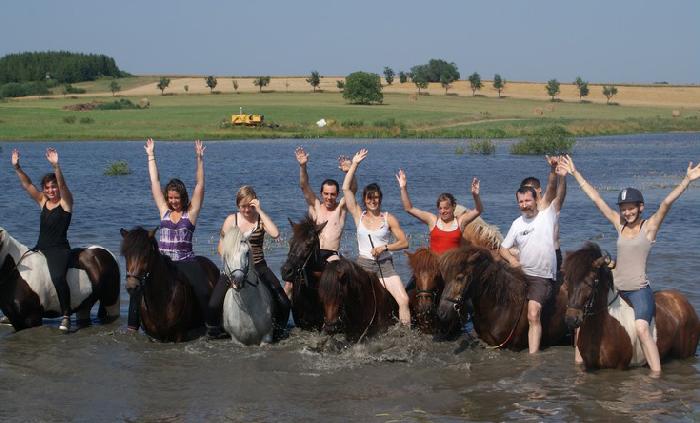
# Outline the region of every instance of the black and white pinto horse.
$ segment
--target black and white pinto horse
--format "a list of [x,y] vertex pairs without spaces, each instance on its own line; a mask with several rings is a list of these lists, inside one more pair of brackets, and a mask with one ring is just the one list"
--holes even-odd
[[259,279],[252,262],[252,255],[247,238],[234,226],[226,232],[222,242],[223,264],[222,273],[231,285],[224,298],[223,315],[223,326],[234,342],[243,345],[253,345],[268,344],[273,342],[273,329],[272,300],[269,291]]
[[[0,308],[16,331],[42,325],[42,318],[60,317],[61,313],[58,297],[50,276],[46,258],[41,252],[30,250],[11,236],[7,231],[0,227]],[[90,324],[90,312],[94,304],[99,301],[98,318],[105,323],[117,320],[120,312],[120,274],[117,260],[111,252],[102,247],[92,247],[73,250],[66,276],[70,291],[70,298],[71,309],[76,315],[78,326],[84,326]]]

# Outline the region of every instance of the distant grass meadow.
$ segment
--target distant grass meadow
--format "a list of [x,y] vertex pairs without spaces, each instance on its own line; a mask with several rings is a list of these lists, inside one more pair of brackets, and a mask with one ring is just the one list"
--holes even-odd
[[[477,138],[484,139],[522,137],[549,126],[560,126],[576,136],[679,131],[700,131],[700,109],[686,109],[681,117],[672,117],[672,107],[612,106],[595,103],[561,102],[553,103],[538,100],[461,96],[411,96],[403,94],[385,94],[383,105],[367,106],[347,104],[339,93],[296,93],[268,92],[212,95],[206,94],[149,96],[150,108],[141,110],[106,110],[66,111],[63,107],[80,103],[115,101],[111,96],[77,96],[25,99],[6,99],[0,102],[0,140],[135,140],[150,137],[163,140],[281,138]],[[265,121],[275,127],[254,128],[225,127],[232,113],[237,113],[242,106],[245,112],[265,114]],[[319,129],[315,123],[323,117],[330,125]],[[142,97],[123,97],[137,104]],[[101,91],[103,87],[90,87]]]

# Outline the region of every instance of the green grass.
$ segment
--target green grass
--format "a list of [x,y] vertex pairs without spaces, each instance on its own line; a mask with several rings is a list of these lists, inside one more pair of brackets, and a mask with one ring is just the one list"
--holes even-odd
[[121,160],[110,163],[104,171],[104,175],[109,176],[118,176],[127,175],[131,173],[130,169],[127,162],[123,160]]
[[[0,140],[85,140],[142,139],[148,137],[165,140],[274,138],[315,138],[319,137],[376,138],[404,137],[423,138],[477,138],[488,139],[525,136],[551,126],[561,126],[574,136],[589,135],[679,131],[700,131],[700,110],[685,110],[682,118],[671,118],[672,108],[656,107],[610,107],[603,104],[557,103],[556,110],[535,117],[533,110],[550,102],[532,100],[462,96],[420,96],[416,102],[401,94],[385,94],[385,105],[367,106],[347,104],[338,93],[276,93],[242,93],[238,94],[150,96],[150,108],[142,110],[114,110],[79,112],[63,110],[63,106],[96,100],[105,101],[108,97],[13,99],[0,103]],[[273,128],[221,128],[221,121],[230,121],[231,113],[238,113],[239,107],[244,107],[244,112],[265,114],[265,122],[280,125]],[[77,125],[64,122],[64,117],[71,115],[94,120],[90,125]],[[331,124],[319,129],[314,122],[324,117]],[[136,103],[141,98],[125,97]]]
[[110,85],[112,81],[116,80],[120,86],[122,91],[138,87],[152,83],[156,83],[160,80],[160,76],[135,76],[131,77],[119,78],[116,79],[109,77],[100,78],[94,81],[90,81],[72,84],[75,87],[85,89],[88,94],[111,92]]

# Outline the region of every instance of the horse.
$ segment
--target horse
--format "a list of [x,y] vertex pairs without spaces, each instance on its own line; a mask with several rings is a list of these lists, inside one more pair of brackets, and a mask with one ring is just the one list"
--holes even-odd
[[[438,316],[442,321],[455,321],[463,308],[465,299],[471,299],[473,304],[473,320],[474,328],[480,339],[491,346],[519,351],[528,347],[528,339],[527,300],[526,296],[527,288],[526,276],[520,269],[512,268],[504,261],[495,258],[490,249],[472,245],[465,246],[445,252],[440,259],[440,270],[445,284],[438,308]],[[542,330],[541,345],[545,346],[559,344],[567,332],[564,320],[567,292],[563,285],[551,302],[543,305],[541,316]]]
[[[50,277],[46,258],[41,252],[30,250],[12,237],[6,230],[0,227],[0,308],[16,331],[41,325],[44,317],[59,317],[61,312],[56,291]],[[90,312],[94,304],[99,301],[98,317],[102,323],[109,323],[119,318],[120,309],[120,274],[117,261],[113,254],[104,248],[95,246],[86,248],[73,249],[66,274],[66,279],[70,289],[70,302],[72,311],[76,314],[78,327],[90,325]]]
[[270,344],[273,340],[273,331],[272,300],[269,291],[259,279],[252,262],[252,255],[249,243],[237,227],[233,226],[225,234],[222,241],[222,252],[223,266],[222,273],[232,287],[227,290],[224,300],[223,313],[223,326],[226,332],[231,335],[232,340],[241,345],[259,345],[263,343]]
[[139,306],[142,326],[147,335],[154,339],[164,342],[180,342],[192,339],[204,333],[206,306],[214,286],[218,279],[219,273],[217,266],[205,257],[197,256],[193,259],[181,262],[174,262],[168,257],[161,254],[155,236],[155,229],[148,231],[139,226],[129,231],[121,228],[121,254],[125,258],[127,274],[126,281],[128,287],[139,287],[142,293]]
[[[597,244],[589,242],[580,249],[566,254],[562,270],[569,291],[566,321],[570,328],[579,328],[577,343],[586,369],[608,368],[626,369],[635,364],[644,365],[644,358],[636,362],[633,358],[635,354],[630,336],[619,321],[610,315],[609,308],[614,302],[609,302],[609,297],[613,288],[613,276],[608,264],[611,260],[608,256],[603,254]],[[668,358],[686,358],[694,356],[700,335],[700,322],[696,312],[685,296],[676,290],[662,290],[654,293],[656,308],[655,322],[658,348],[661,359]],[[619,296],[615,295],[614,299],[619,301]],[[632,329],[632,336],[637,337]]]
[[355,263],[344,258],[326,264],[327,265],[321,276],[319,287],[319,296],[324,309],[324,320],[322,330],[327,334],[344,333],[349,342],[361,342],[365,336],[371,336],[383,331],[396,322],[396,316],[398,312],[398,305],[388,291],[384,288],[376,274],[366,271]]
[[324,311],[319,296],[318,289],[321,275],[327,263],[320,259],[320,244],[319,235],[327,223],[316,225],[311,216],[307,215],[298,224],[289,220],[293,232],[289,244],[289,249],[287,259],[281,269],[281,276],[286,281],[292,282],[293,286],[292,293],[292,314],[296,326],[304,330],[321,330],[324,320]]

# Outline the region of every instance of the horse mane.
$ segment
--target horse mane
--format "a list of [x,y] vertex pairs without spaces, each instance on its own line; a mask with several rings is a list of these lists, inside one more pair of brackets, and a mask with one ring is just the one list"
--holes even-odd
[[141,226],[137,226],[126,233],[121,243],[120,250],[121,255],[125,257],[134,256],[141,256],[147,251],[152,248],[159,252],[158,244],[155,237],[150,237],[148,231]]
[[602,252],[598,244],[588,241],[579,249],[574,251],[568,251],[562,265],[562,273],[566,282],[583,280],[591,272],[593,262],[597,259],[602,256]]
[[236,252],[239,250],[241,241],[243,239],[243,235],[239,228],[235,225],[232,225],[226,232],[222,240],[222,257],[225,262],[232,252]]
[[468,224],[465,228],[463,235],[466,240],[474,244],[490,249],[496,249],[500,248],[500,245],[503,240],[503,236],[497,226],[489,224],[479,216]]
[[307,238],[310,234],[314,234],[316,230],[316,223],[308,212],[298,223],[293,224],[293,232],[295,238],[300,237]]
[[318,292],[322,302],[327,303],[340,298],[350,289],[359,290],[367,289],[367,286],[363,286],[363,282],[368,280],[372,283],[374,283],[373,279],[378,279],[373,273],[367,272],[353,262],[342,257],[341,259],[329,262],[320,279]]
[[414,274],[420,271],[424,271],[439,275],[440,272],[438,256],[434,252],[428,248],[419,248],[413,253],[408,255],[409,265],[413,271]]

